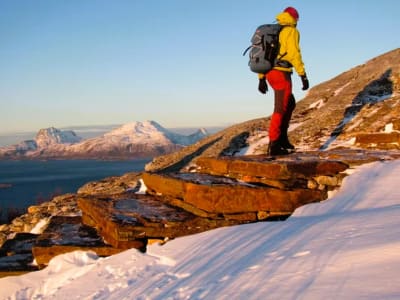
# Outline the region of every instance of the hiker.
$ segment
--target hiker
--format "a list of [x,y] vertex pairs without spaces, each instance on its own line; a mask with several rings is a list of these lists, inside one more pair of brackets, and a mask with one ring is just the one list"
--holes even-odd
[[280,30],[279,38],[280,50],[274,65],[273,69],[265,74],[258,74],[259,82],[258,90],[265,95],[268,89],[266,79],[274,91],[274,111],[271,118],[269,132],[269,138],[268,155],[284,155],[289,153],[289,150],[294,150],[294,146],[290,142],[288,138],[288,128],[292,113],[296,105],[294,96],[292,93],[292,83],[291,79],[292,69],[293,67],[300,77],[303,85],[302,90],[307,90],[309,85],[301,55],[299,44],[300,35],[296,27],[299,15],[296,9],[292,7],[287,7],[283,12],[278,14],[276,18],[277,22],[284,27]]

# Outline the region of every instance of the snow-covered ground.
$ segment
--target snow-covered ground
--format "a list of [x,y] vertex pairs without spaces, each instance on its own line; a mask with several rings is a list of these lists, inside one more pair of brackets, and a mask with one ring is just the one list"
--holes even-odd
[[305,206],[299,209],[285,222],[267,222],[223,228],[171,241],[162,246],[156,245],[150,246],[146,255],[131,249],[109,258],[99,258],[91,252],[74,252],[54,258],[45,270],[20,276],[0,279],[0,299],[210,299],[400,299],[400,190],[398,186],[400,181],[400,161],[370,163],[358,168],[346,178],[340,190],[326,201]]

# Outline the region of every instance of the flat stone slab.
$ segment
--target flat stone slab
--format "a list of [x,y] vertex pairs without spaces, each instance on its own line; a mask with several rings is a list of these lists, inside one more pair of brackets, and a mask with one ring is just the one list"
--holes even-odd
[[305,189],[281,190],[276,188],[268,187],[264,187],[243,183],[231,178],[195,173],[179,173],[167,174],[144,173],[142,178],[147,188],[148,193],[161,195],[166,198],[173,198],[181,201],[209,214],[221,215],[225,216],[229,215],[251,213],[256,214],[265,213],[269,215],[290,215],[296,208],[305,204],[324,200],[327,196],[325,191]]
[[201,157],[197,159],[196,164],[198,167],[197,172],[230,177],[239,179],[248,182],[256,182],[261,178],[269,180],[298,182],[302,179],[314,178],[321,176],[334,176],[350,167],[370,162],[383,160],[400,159],[400,151],[396,151],[359,149],[334,149],[325,151],[314,151],[298,152],[285,156],[280,156],[273,158],[263,155],[228,157]]
[[113,248],[111,245],[106,244],[98,234],[94,228],[84,225],[80,216],[74,217],[68,217],[57,216],[52,217],[47,227],[41,235],[36,240],[33,246],[32,251],[34,258],[39,266],[43,266],[47,265],[51,258],[61,254],[77,250],[94,251],[99,256],[109,256],[121,252],[122,249]]
[[341,161],[347,164],[351,167],[360,165],[376,161],[380,161],[398,159],[400,158],[400,151],[394,150],[390,151],[386,150],[380,150],[358,149],[335,149],[327,151],[319,151],[314,153],[321,159],[325,159],[336,160]]
[[213,158],[207,157],[200,157],[196,162],[198,168],[198,172],[216,175],[225,176],[243,179],[248,178],[264,178],[274,180],[290,180],[302,178],[303,179],[320,176],[328,176],[335,175],[346,170],[349,166],[345,163],[339,160],[323,159],[314,154],[308,153],[296,153],[286,156],[279,157],[275,159],[271,159],[271,157],[262,155],[252,156],[230,157]]
[[366,133],[358,134],[356,137],[356,144],[363,145],[373,145],[378,148],[383,148],[385,149],[390,148],[399,149],[400,141],[400,132],[382,133],[384,132],[380,133]]
[[78,199],[78,205],[82,211],[83,222],[89,226],[94,226],[105,239],[109,243],[115,247],[120,248],[138,248],[138,244],[149,239],[158,239],[173,238],[201,232],[220,227],[243,223],[243,221],[227,220],[223,219],[215,220],[206,219],[195,215],[178,207],[174,207],[164,203],[156,196],[129,193],[123,197],[113,198],[103,198],[83,197]]

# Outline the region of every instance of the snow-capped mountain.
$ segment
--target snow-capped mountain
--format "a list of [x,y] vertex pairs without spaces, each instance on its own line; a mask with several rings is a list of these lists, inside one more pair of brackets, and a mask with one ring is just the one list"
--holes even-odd
[[162,127],[161,125],[154,121],[146,121],[144,122],[134,122],[126,124],[107,133],[103,135],[103,139],[121,139],[121,143],[127,142],[131,142],[145,144],[149,143],[164,144],[168,144],[172,143],[184,146],[189,145],[196,142],[200,139],[208,135],[207,131],[204,129],[200,129],[195,133],[191,135],[187,136],[175,133],[172,132]]
[[40,130],[36,136],[35,140],[27,140],[14,145],[0,148],[0,158],[101,158],[105,159],[110,158],[147,158],[169,153],[180,149],[185,146],[192,144],[209,135],[205,129],[200,129],[196,132],[188,136],[175,133],[166,129],[156,122],[152,121],[146,121],[144,122],[132,122],[121,126],[101,136],[85,140],[75,134],[75,132],[70,130],[62,130],[52,127]]
[[63,131],[53,127],[49,127],[51,128],[43,129],[39,130],[35,140],[38,147],[39,148],[44,148],[48,147],[52,145],[61,144],[72,144],[80,142],[82,138],[76,135],[74,131],[69,130],[67,131]]
[[35,156],[40,156],[41,153],[46,152],[59,152],[64,150],[68,146],[79,142],[83,139],[76,135],[75,132],[69,130],[67,131],[63,131],[53,127],[44,129],[40,129],[36,136],[35,140],[26,140],[14,145],[4,147],[0,147],[0,158],[17,158]]

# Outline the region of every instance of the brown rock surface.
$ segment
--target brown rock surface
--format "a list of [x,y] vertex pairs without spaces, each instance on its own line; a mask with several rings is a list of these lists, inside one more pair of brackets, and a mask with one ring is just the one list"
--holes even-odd
[[[184,202],[194,206],[199,209],[212,214],[220,215],[239,214],[263,211],[269,212],[272,215],[276,214],[283,215],[291,214],[295,208],[305,204],[322,200],[326,198],[326,193],[322,191],[305,189],[282,190],[274,188],[264,187],[241,183],[232,179],[204,174],[186,173],[170,174],[168,175],[147,173],[143,175],[143,179],[150,193],[159,193],[166,197],[179,198]],[[170,189],[169,186],[175,185],[176,182],[180,182],[180,190]]]
[[215,228],[242,223],[239,221],[231,221],[222,219],[216,220],[212,220],[196,216],[182,209],[165,204],[156,196],[132,194],[113,199],[109,198],[98,199],[100,198],[83,197],[78,200],[78,204],[82,211],[83,215],[83,222],[90,226],[95,226],[98,231],[105,239],[109,243],[117,248],[143,248],[138,246],[149,238],[155,239],[173,238],[200,232]]
[[198,172],[220,175],[224,175],[236,178],[240,175],[243,178],[262,178],[278,180],[287,180],[295,178],[305,178],[324,175],[335,175],[347,169],[348,165],[340,161],[328,160],[321,160],[317,155],[313,156],[309,154],[297,153],[274,160],[267,156],[247,156],[235,157],[213,158],[203,157],[198,159],[196,162],[199,168]]
[[122,251],[104,243],[102,238],[97,233],[95,229],[82,224],[82,219],[79,217],[53,217],[45,230],[36,240],[33,246],[32,251],[34,257],[38,265],[42,267],[48,264],[51,258],[61,254],[77,250],[89,251],[90,250],[96,252],[97,255],[102,256],[108,256]]
[[400,149],[400,133],[398,132],[392,132],[390,133],[370,133],[358,134],[356,137],[356,144],[361,145],[363,145],[367,147],[377,147],[381,149],[385,146],[381,145],[385,143],[386,147],[390,146],[386,144],[390,144],[392,149]]
[[133,190],[138,187],[138,182],[140,178],[140,173],[132,172],[131,173],[127,173],[121,176],[107,177],[102,180],[90,182],[78,189],[77,193],[80,195],[114,195],[123,193],[131,188]]

